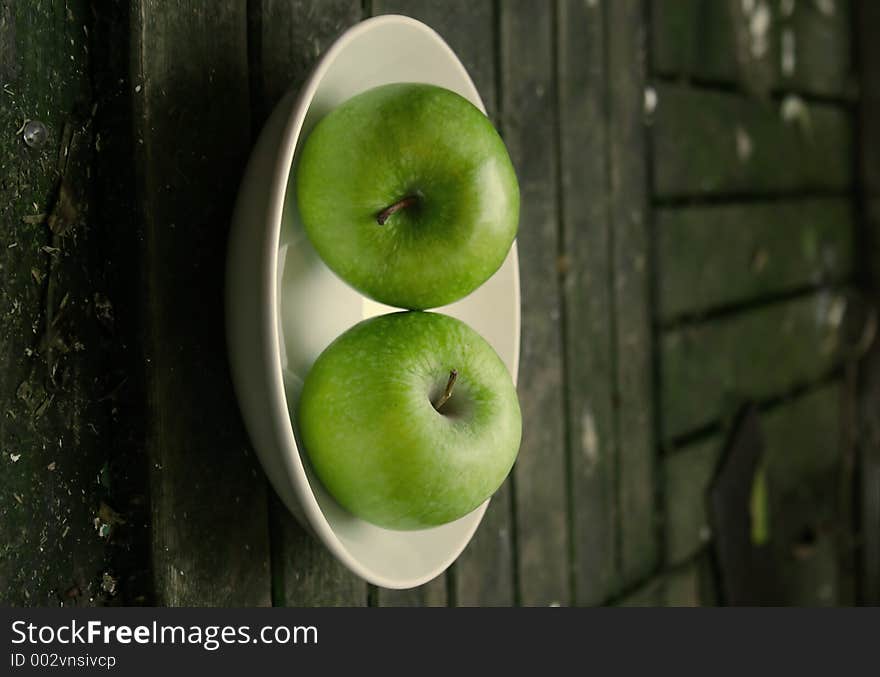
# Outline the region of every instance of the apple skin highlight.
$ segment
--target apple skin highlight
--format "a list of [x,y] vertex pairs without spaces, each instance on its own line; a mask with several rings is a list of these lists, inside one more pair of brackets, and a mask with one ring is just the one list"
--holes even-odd
[[309,238],[324,262],[342,279],[365,295],[384,304],[407,309],[429,309],[452,303],[469,294],[495,273],[503,262],[517,233],[520,197],[516,175],[504,143],[486,116],[468,101],[452,91],[428,84],[396,83],[371,89],[350,99],[324,117],[306,139],[296,170],[297,209]]
[[[403,530],[427,528],[450,522],[471,512],[496,491],[510,471],[520,447],[522,422],[516,391],[506,367],[490,345],[479,334],[457,319],[437,313],[403,312],[371,318],[352,327],[328,346],[308,373],[299,403],[297,418],[304,447],[315,472],[330,494],[352,514],[384,528]],[[455,383],[452,393],[438,411],[435,407],[452,379]]]

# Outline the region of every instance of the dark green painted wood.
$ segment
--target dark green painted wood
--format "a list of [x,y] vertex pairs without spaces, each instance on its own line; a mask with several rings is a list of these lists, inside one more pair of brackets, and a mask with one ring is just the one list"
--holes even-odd
[[853,269],[854,235],[853,209],[849,199],[811,199],[763,204],[660,208],[655,213],[659,283],[656,312],[663,322],[681,315],[691,315],[722,306],[742,303],[823,283],[839,282],[849,277]]
[[547,111],[554,106],[556,94],[554,68],[552,15],[546,8],[524,0],[515,0],[500,4],[501,105],[503,134],[519,177],[521,196],[519,245],[522,286],[522,339],[519,390],[523,424],[522,448],[513,472],[515,478],[517,581],[520,602],[525,605],[568,604],[570,599],[566,479],[562,349],[560,289],[556,272],[559,251],[557,127],[555,117]]
[[838,363],[837,329],[845,307],[843,298],[829,290],[720,318],[708,323],[686,326],[665,332],[661,338],[661,379],[660,390],[663,433],[666,439],[679,436],[726,417],[743,398],[761,400],[784,394],[792,388],[818,380],[829,373]]
[[842,384],[836,382],[797,399],[787,406],[761,417],[765,436],[771,540],[775,560],[783,571],[780,594],[783,603],[805,606],[830,605],[842,603],[838,562],[840,545],[847,542],[853,525],[840,522],[838,493],[841,468],[841,403],[844,393]]
[[837,381],[812,391],[761,416],[761,424],[765,440],[765,454],[769,487],[774,492],[787,493],[810,490],[809,483],[816,481],[827,484],[830,477],[835,472],[841,461],[840,444],[840,405],[842,393],[842,384]]
[[615,385],[613,352],[611,276],[612,271],[607,169],[608,121],[604,102],[606,89],[604,11],[601,6],[566,0],[559,4],[557,32],[560,136],[561,208],[564,253],[559,259],[565,315],[566,382],[571,499],[574,602],[579,605],[599,605],[617,591],[616,435],[613,400]]
[[634,590],[615,602],[614,605],[621,607],[661,607],[663,599],[663,580],[662,576],[657,576],[649,579],[645,582],[641,584]]
[[620,541],[620,572],[623,585],[629,585],[654,569],[657,561],[656,527],[652,518],[655,511],[655,460],[652,335],[649,290],[649,240],[646,203],[647,186],[643,105],[645,84],[643,3],[635,0],[607,4],[609,30],[608,35],[609,159],[612,241],[616,384],[618,470],[617,474]]
[[699,563],[690,563],[667,574],[663,583],[662,603],[666,607],[696,607],[704,605],[701,595],[701,572]]
[[780,75],[780,87],[796,89],[820,94],[839,95],[851,98],[855,92],[852,35],[853,18],[850,0],[837,0],[833,2],[796,3],[794,13],[784,21],[782,30],[789,29],[794,37],[795,66],[792,72]]
[[[842,383],[835,381],[761,413],[760,422],[765,444],[764,464],[767,480],[771,546],[783,573],[778,602],[790,604],[827,604],[838,599],[838,569],[834,561],[838,532],[849,533],[851,525],[841,522],[836,512],[838,480],[842,458],[840,443],[840,410]],[[724,443],[724,436],[715,435],[703,441],[689,444],[666,457],[663,462],[665,509],[666,561],[669,566],[688,560],[703,548],[712,535],[709,528],[706,498]],[[813,534],[817,542],[811,542],[806,533]]]
[[[761,89],[790,90],[829,96],[849,97],[852,93],[851,22],[849,3],[840,1],[829,3],[799,2],[791,3],[792,13],[783,12],[784,3],[756,0],[748,13],[741,0],[651,0],[652,63],[655,74],[672,77],[687,77],[719,83],[739,83]],[[763,8],[766,8],[766,28],[761,30]]]
[[614,603],[615,606],[628,607],[686,607],[711,606],[716,603],[712,590],[711,572],[709,566],[708,555],[704,552],[682,564],[670,568],[650,578],[633,591]]
[[[860,235],[860,278],[875,308],[880,309],[880,42],[876,38],[880,25],[880,4],[866,0],[859,0],[856,7],[858,60],[861,66],[860,81],[862,96],[859,112],[861,138],[859,164],[859,177],[862,188]],[[864,544],[861,556],[860,598],[863,603],[880,605],[880,381],[880,342],[876,342],[858,372],[859,402],[859,425],[857,439],[862,482],[859,488],[861,533]]]
[[[107,297],[106,266],[99,254],[101,233],[91,201],[95,135],[86,32],[92,20],[88,3],[72,0],[67,3],[0,3],[0,177],[0,457],[0,604],[7,606],[61,606],[110,604],[128,582],[111,566],[110,555],[126,526],[109,510],[126,511],[110,480],[113,380],[118,374],[108,375],[107,334],[102,321]],[[48,132],[44,145],[30,149],[22,139],[23,124],[29,119],[42,122]],[[107,486],[95,480],[105,477]]]
[[730,8],[726,0],[650,0],[651,67],[654,74],[683,77],[694,77],[725,82],[734,81],[738,73],[736,54],[737,45]]
[[201,3],[181,0],[173,6],[154,0],[140,0],[132,6],[132,91],[140,173],[139,200],[145,235],[148,414],[147,447],[151,462],[153,560],[158,602],[165,605],[264,605],[270,603],[268,529],[265,481],[246,439],[230,381],[225,353],[222,295],[228,226],[233,200],[249,148],[250,117],[249,113],[245,7],[237,2]]
[[272,561],[272,598],[274,606],[309,607],[335,606],[342,607],[364,606],[367,602],[367,585],[342,565],[309,533],[294,519],[273,492],[270,502],[270,517]]
[[687,560],[709,541],[711,535],[707,510],[706,495],[715,472],[722,450],[723,440],[715,435],[707,440],[689,445],[666,457],[662,464],[664,507],[665,560],[667,565],[673,565]]
[[[372,9],[374,14],[394,13],[409,16],[424,22],[439,33],[461,59],[479,92],[490,118],[497,122],[496,76],[495,21],[493,3],[489,0],[373,0]],[[454,566],[452,597],[461,605],[510,605],[513,601],[513,556],[510,537],[510,483],[506,483],[494,497],[472,542]],[[387,600],[394,604],[438,604],[446,589],[444,578],[433,580],[424,590],[406,591],[379,591],[378,599],[382,605]]]
[[846,111],[831,105],[795,103],[794,108],[800,112],[786,120],[782,112],[788,104],[753,99],[730,93],[702,90],[676,85],[665,84],[657,87],[657,108],[653,115],[653,185],[656,198],[676,198],[707,195],[767,194],[798,191],[843,191],[848,189],[853,178],[852,120]]
[[[257,129],[288,89],[301,87],[318,58],[343,31],[361,19],[361,3],[357,0],[309,1],[262,0],[252,7],[250,19],[252,100]],[[312,536],[303,529],[275,496],[271,501],[273,604],[281,606],[361,606],[367,603],[367,585],[342,565]]]

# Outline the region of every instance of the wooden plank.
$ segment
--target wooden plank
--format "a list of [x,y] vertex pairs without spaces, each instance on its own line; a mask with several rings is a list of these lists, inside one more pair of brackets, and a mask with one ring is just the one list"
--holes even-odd
[[[477,88],[489,115],[497,124],[496,57],[494,46],[495,37],[495,17],[493,3],[489,0],[374,0],[372,7],[374,14],[397,13],[412,17],[424,22],[438,32],[461,59]],[[514,595],[510,513],[510,482],[506,483],[496,494],[473,540],[454,566],[451,576],[451,599],[462,605],[508,605],[513,603]],[[446,581],[436,578],[423,590],[399,592],[380,591],[378,598],[382,605],[387,600],[395,604],[437,604],[446,590]]]
[[141,171],[139,201],[145,234],[147,358],[150,405],[147,449],[153,469],[151,485],[154,576],[160,605],[262,606],[270,602],[267,504],[264,478],[249,447],[231,387],[225,353],[222,293],[227,231],[233,200],[249,147],[248,79],[244,4],[236,2],[203,3],[181,0],[172,7],[157,0],[138,0],[132,11],[134,113]]
[[444,573],[427,583],[417,588],[406,590],[393,590],[378,588],[376,592],[376,606],[393,607],[444,607],[448,605],[447,577]]
[[663,597],[663,575],[651,578],[651,579],[640,585],[634,590],[615,602],[614,606],[624,607],[628,608],[633,607],[658,607],[662,605]]
[[799,385],[816,381],[829,373],[838,363],[837,331],[845,306],[843,299],[830,290],[716,319],[708,323],[684,326],[664,333],[661,338],[661,417],[664,437],[668,439],[687,433],[725,417],[744,399],[762,400],[781,395]]
[[[830,537],[832,528],[849,528],[836,522],[834,511],[840,461],[840,407],[842,383],[836,381],[761,413],[761,426],[765,446],[764,467],[767,476],[771,533],[777,560],[786,572],[797,568],[807,580],[817,580],[810,573],[811,551],[796,548],[806,526]],[[715,473],[724,443],[722,435],[714,435],[704,440],[687,445],[667,456],[663,462],[664,504],[667,566],[690,560],[711,538],[707,509],[706,496]],[[790,602],[814,594],[801,586],[790,584],[780,594]],[[824,573],[817,577],[827,576],[829,566],[823,557],[814,561]],[[811,506],[807,509],[793,497],[803,496]],[[826,582],[834,587],[834,574]]]
[[[286,92],[303,84],[315,62],[341,32],[361,19],[361,4],[359,0],[334,0],[330,2],[315,0],[262,0],[252,5],[249,26],[251,46],[252,100],[256,130]],[[366,584],[343,566],[317,541],[304,529],[274,496],[271,503],[273,603],[279,606],[361,606],[367,602]]]
[[844,393],[843,383],[835,382],[795,400],[790,404],[763,417],[762,423],[766,444],[766,464],[771,541],[777,562],[784,572],[781,594],[785,603],[803,606],[832,605],[841,601],[840,575],[838,563],[839,551],[850,539],[852,524],[841,522],[839,487],[842,469],[841,404]]
[[[102,398],[115,384],[105,368],[111,342],[97,313],[107,295],[107,265],[100,255],[102,233],[92,203],[94,125],[85,26],[92,24],[89,2],[73,1],[66,3],[4,3],[0,8],[0,70],[3,74],[0,109],[0,225],[0,371],[0,564],[0,602],[5,606],[63,606],[108,604],[129,583],[110,561],[125,518],[130,518],[110,481],[111,397]],[[103,472],[108,486],[95,481]]]
[[101,246],[92,248],[93,255],[103,259],[102,263],[91,263],[93,271],[104,267],[105,293],[97,298],[106,348],[102,366],[106,385],[99,390],[110,408],[112,425],[108,435],[103,436],[103,444],[113,449],[108,469],[111,505],[127,523],[111,539],[110,560],[117,579],[118,601],[125,605],[155,604],[152,570],[149,490],[151,461],[143,451],[148,424],[144,415],[147,408],[145,349],[145,268],[143,261],[144,233],[134,195],[137,191],[134,126],[132,122],[132,94],[134,90],[129,62],[117,56],[131,53],[131,8],[129,3],[112,3],[95,14],[88,29],[91,78],[97,107],[94,112],[94,162],[92,174],[96,187],[92,194],[90,211],[94,213]]
[[699,563],[691,562],[668,573],[663,583],[663,589],[662,602],[664,607],[698,607],[703,605],[701,594],[701,572]]
[[659,198],[677,198],[710,195],[756,195],[800,191],[843,191],[852,184],[852,120],[847,111],[827,104],[806,104],[799,100],[789,100],[780,104],[753,99],[729,93],[694,89],[678,85],[665,84],[657,87],[658,101],[653,120],[653,170],[655,196]]
[[[862,187],[862,217],[859,230],[860,238],[860,277],[875,308],[880,307],[880,122],[880,43],[875,39],[880,24],[880,4],[866,0],[857,3],[858,61],[861,67],[860,79],[861,103],[859,110],[860,132],[859,176]],[[858,401],[859,413],[858,444],[861,469],[861,484],[859,488],[861,533],[864,543],[861,559],[860,601],[880,606],[880,413],[880,342],[876,342],[860,367],[858,377],[859,396]]]
[[[852,40],[852,11],[850,0],[836,0],[831,2],[796,3],[790,16],[782,19],[780,33],[780,50],[786,49],[785,41],[794,46],[790,48],[792,67],[786,69],[786,60],[780,55],[780,87],[819,94],[852,97],[855,91]],[[785,38],[785,31],[790,31],[791,38]]]
[[732,14],[728,3],[715,0],[650,0],[651,64],[653,74],[676,77],[692,77],[723,82],[735,81],[738,74],[736,50],[737,46]]
[[[765,459],[769,490],[778,494],[784,494],[806,490],[810,482],[818,480],[827,484],[841,462],[840,443],[840,404],[842,393],[842,383],[835,381],[830,384],[814,390],[762,415],[761,424],[765,440]],[[832,480],[830,488],[833,493],[834,485]]]
[[345,607],[364,606],[367,602],[367,587],[365,583],[334,559],[325,548],[292,517],[277,496],[273,492],[270,502],[271,553],[272,573],[272,598],[274,606],[309,607],[321,607],[326,606]]
[[665,561],[667,565],[675,565],[688,559],[705,546],[711,536],[707,508],[707,492],[715,473],[722,450],[723,441],[717,435],[709,439],[686,446],[664,458],[662,465],[665,527]]
[[616,430],[613,397],[615,382],[613,355],[611,274],[612,270],[606,157],[608,136],[605,96],[606,89],[604,11],[601,6],[566,0],[558,5],[558,65],[560,138],[566,141],[560,145],[561,214],[564,253],[560,261],[565,316],[566,384],[571,483],[574,602],[579,605],[598,605],[617,592]]
[[659,282],[657,314],[662,321],[669,321],[677,316],[697,314],[711,309],[793,291],[822,283],[839,282],[851,275],[853,265],[854,237],[852,206],[848,200],[842,199],[811,199],[762,204],[677,207],[658,209],[655,213]]
[[557,190],[558,168],[556,119],[546,111],[556,100],[553,46],[553,14],[549,5],[514,0],[500,4],[501,105],[504,137],[517,171],[521,193],[519,245],[522,286],[522,346],[519,381],[520,400],[524,424],[522,446],[514,471],[514,489],[519,601],[525,605],[568,604],[570,599],[567,509],[565,445],[560,290],[556,274],[559,240]]
[[709,589],[710,584],[707,557],[705,553],[679,566],[672,567],[650,578],[632,592],[615,602],[614,606],[629,607],[692,607],[714,605],[714,598]]
[[648,261],[649,241],[646,206],[647,191],[644,112],[645,69],[643,45],[645,26],[642,2],[632,1],[607,3],[607,25],[614,28],[608,32],[609,160],[612,239],[616,388],[615,392],[618,463],[617,473],[619,513],[621,583],[626,586],[654,570],[657,560],[654,516],[655,510],[655,448],[653,394],[653,339],[650,322],[649,273]]
[[653,71],[659,75],[722,83],[737,83],[767,89],[797,91],[828,96],[850,96],[852,89],[852,62],[850,44],[850,8],[848,2],[815,3],[811,2],[789,3],[790,11],[781,3],[758,0],[747,5],[739,0],[651,0],[651,52]]

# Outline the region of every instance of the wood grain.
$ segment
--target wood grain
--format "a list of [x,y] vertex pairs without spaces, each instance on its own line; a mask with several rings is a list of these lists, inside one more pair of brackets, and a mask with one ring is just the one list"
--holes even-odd
[[620,542],[620,574],[623,585],[629,585],[652,571],[657,562],[656,526],[653,517],[655,510],[655,452],[653,382],[653,342],[650,304],[649,233],[647,217],[646,134],[643,107],[645,86],[644,19],[642,2],[631,1],[607,3],[608,18],[609,160],[612,240],[616,387],[615,393],[618,464],[617,470]]
[[655,213],[659,283],[656,312],[662,321],[670,321],[679,316],[698,314],[715,308],[744,303],[817,285],[843,282],[853,273],[854,217],[851,202],[844,198],[830,199],[810,199],[769,203],[660,208]]
[[605,27],[603,7],[567,0],[560,3],[557,21],[560,138],[566,141],[560,145],[561,214],[564,252],[560,258],[565,321],[566,396],[568,428],[574,602],[579,605],[598,605],[617,592],[617,444],[613,398],[616,389],[614,365],[613,304],[611,285],[612,265],[607,172],[608,124],[605,101],[606,92]]
[[690,444],[663,459],[662,466],[665,524],[665,561],[667,565],[673,565],[687,560],[706,544],[711,536],[707,511],[707,492],[715,474],[722,451],[723,441],[720,437],[714,436],[704,441]]
[[502,131],[518,175],[521,194],[519,245],[522,286],[522,338],[519,387],[523,424],[523,440],[514,475],[519,602],[525,605],[568,604],[570,597],[568,559],[566,473],[560,292],[557,272],[559,244],[557,179],[558,173],[556,116],[546,114],[556,99],[554,66],[552,14],[542,7],[523,0],[515,0],[499,5]]
[[794,400],[761,418],[766,442],[766,464],[771,541],[775,561],[783,572],[780,594],[785,604],[801,606],[828,606],[844,603],[838,561],[840,548],[851,539],[852,524],[840,522],[843,514],[839,512],[839,486],[843,457],[841,445],[841,403],[844,396],[843,383],[834,382]]
[[853,178],[852,117],[844,110],[832,105],[791,102],[784,116],[785,102],[765,101],[729,93],[664,84],[657,87],[657,106],[653,116],[653,187],[656,198],[677,198],[703,196],[765,195],[792,192],[820,191],[825,193],[850,189]]
[[[852,93],[851,18],[849,2],[820,3],[808,2],[791,3],[791,13],[783,12],[783,3],[760,0],[752,4],[749,12],[740,0],[652,0],[650,4],[653,71],[659,75],[721,83],[735,83],[748,87],[756,82],[765,90],[790,90],[827,96],[849,97]],[[758,16],[765,12],[766,23]]]
[[684,434],[729,416],[743,399],[761,400],[782,395],[796,386],[811,383],[827,375],[839,362],[837,329],[845,306],[841,297],[830,291],[821,292],[716,319],[708,323],[686,326],[665,332],[661,338],[661,410],[663,433],[666,439]]
[[226,241],[233,199],[249,149],[248,81],[245,6],[237,2],[203,3],[181,0],[172,5],[154,0],[138,0],[132,9],[132,81],[140,179],[138,198],[145,235],[147,362],[149,402],[147,448],[151,463],[153,558],[157,602],[164,605],[264,605],[270,602],[268,530],[265,481],[246,439],[230,382],[225,354],[222,297]]
[[[838,475],[842,459],[840,444],[840,404],[843,385],[836,381],[761,412],[760,421],[765,447],[763,463],[767,479],[771,525],[770,536],[778,553],[778,563],[787,571],[815,580],[808,572],[811,567],[818,564],[824,583],[836,589],[836,567],[828,565],[823,557],[812,562],[812,544],[802,544],[804,530],[809,529],[819,538],[830,541],[833,535],[832,529],[850,529],[849,525],[838,522],[835,507]],[[712,538],[707,512],[707,493],[717,468],[725,439],[721,434],[687,445],[666,456],[663,461],[666,549],[667,565],[674,565],[692,558]],[[829,596],[827,590],[821,594],[802,585],[786,584],[787,591],[778,592],[789,603]]]
[[614,606],[625,607],[685,607],[712,606],[716,603],[712,588],[711,573],[707,555],[704,551],[682,564],[671,567],[643,582],[630,592],[614,602]]

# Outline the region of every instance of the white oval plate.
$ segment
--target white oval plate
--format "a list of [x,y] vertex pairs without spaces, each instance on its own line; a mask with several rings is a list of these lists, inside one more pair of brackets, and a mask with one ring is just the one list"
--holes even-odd
[[[396,531],[380,528],[350,515],[331,498],[313,474],[300,448],[293,415],[306,371],[327,344],[357,321],[396,309],[373,302],[343,283],[318,258],[299,223],[291,168],[303,140],[322,115],[365,89],[392,82],[426,82],[454,90],[486,112],[476,89],[456,55],[432,29],[408,17],[389,15],[366,20],[344,33],[325,54],[300,92],[290,92],[277,106],[261,134],[250,159],[239,192],[230,235],[226,292],[228,345],[234,385],[249,434],[270,481],[291,512],[349,569],[373,584],[390,588],[411,588],[431,580],[452,563],[471,539],[489,502],[453,523],[421,531]],[[518,263],[515,243],[500,270],[469,297],[439,310],[464,320],[492,344],[516,380],[519,353],[520,323]]]

